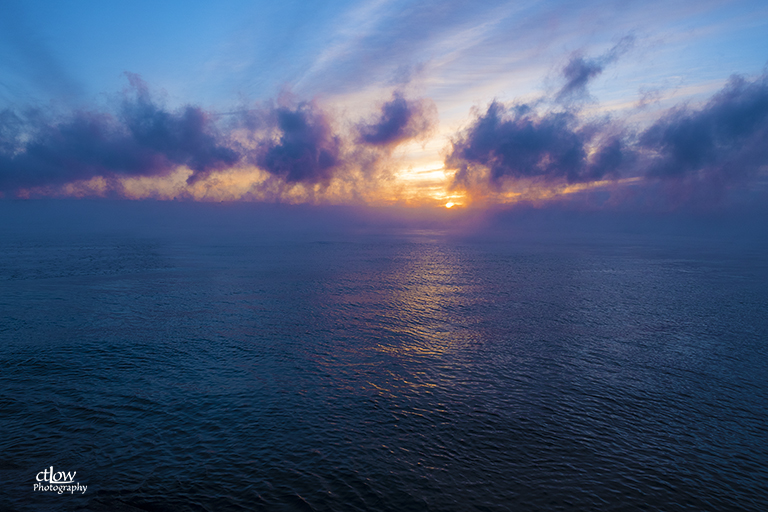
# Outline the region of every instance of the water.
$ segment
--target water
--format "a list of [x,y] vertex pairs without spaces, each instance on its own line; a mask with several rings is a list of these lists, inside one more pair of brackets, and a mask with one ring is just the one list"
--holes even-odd
[[[374,236],[177,238],[108,233],[6,237],[0,244],[0,409],[2,413],[0,510],[190,511],[267,510],[497,511],[505,510],[768,510],[768,264],[762,251],[730,250],[712,242],[659,240],[628,236],[608,240],[541,242],[504,237],[470,240],[427,231]],[[53,465],[55,471],[75,471],[86,493],[61,495],[32,491],[37,473]]]

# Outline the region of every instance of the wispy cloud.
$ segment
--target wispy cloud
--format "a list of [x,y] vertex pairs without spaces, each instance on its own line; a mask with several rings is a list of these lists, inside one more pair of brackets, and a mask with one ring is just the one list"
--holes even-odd
[[[3,12],[0,18],[0,57],[5,67],[4,76],[0,81],[0,90],[6,89],[14,95],[29,96],[30,88],[35,92],[42,91],[55,98],[69,100],[78,99],[82,94],[82,86],[67,67],[62,65],[50,43],[26,19],[20,4],[12,0],[3,3]],[[3,45],[10,50],[9,55],[3,55]]]
[[632,47],[635,41],[634,36],[625,36],[606,53],[596,58],[589,59],[578,53],[573,55],[562,71],[565,83],[556,95],[556,101],[563,102],[583,99],[588,95],[587,86],[590,81],[602,73],[605,67],[615,61]]

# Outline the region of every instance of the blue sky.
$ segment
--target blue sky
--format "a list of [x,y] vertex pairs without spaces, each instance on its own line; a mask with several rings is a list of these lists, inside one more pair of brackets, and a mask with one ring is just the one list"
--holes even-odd
[[[622,139],[623,148],[635,143],[642,132],[676,108],[702,109],[735,73],[756,84],[765,76],[768,59],[768,6],[763,2],[411,2],[407,1],[323,2],[69,2],[4,2],[0,26],[0,106],[23,120],[5,126],[25,125],[15,136],[14,151],[0,171],[6,175],[5,195],[106,193],[115,189],[113,177],[133,179],[128,197],[239,199],[387,202],[424,201],[467,203],[469,196],[491,201],[559,195],[568,187],[587,187],[585,179],[572,176],[553,189],[552,172],[539,171],[552,154],[536,153],[538,171],[493,171],[494,164],[517,165],[494,149],[494,155],[459,159],[457,141],[470,141],[473,128],[494,100],[507,107],[522,103],[534,107],[538,117],[525,121],[538,128],[553,113],[570,112],[569,129],[580,137],[585,167],[603,139],[583,135],[586,126],[611,120],[611,130],[634,131]],[[48,126],[67,126],[66,116],[73,112],[115,115],[127,96],[138,94],[129,77],[140,79],[153,107],[172,116],[191,105],[207,120],[203,130],[227,138],[215,147],[246,147],[257,156],[226,159],[199,173],[189,165],[200,156],[179,156],[153,146],[169,164],[147,170],[104,167],[86,173],[74,172],[72,187],[61,175],[54,181],[16,179],[34,166],[18,159],[41,130],[22,112],[43,112]],[[362,155],[353,147],[361,127],[385,123],[386,106],[398,97],[406,116],[417,113],[423,134],[407,124],[411,136],[372,146]],[[300,147],[317,157],[332,157],[322,179],[301,183],[287,160],[288,150]],[[491,174],[482,194],[457,183],[448,161]],[[288,140],[279,109],[302,113],[311,129]],[[766,167],[761,155],[735,156],[729,162],[750,160],[751,183],[760,183]],[[231,191],[223,196],[190,191],[187,185],[205,183],[218,174],[218,185]],[[567,99],[563,94],[567,71],[593,71]],[[591,180],[620,182],[648,175],[635,167]],[[230,122],[244,112],[256,112],[249,122]],[[259,133],[242,134],[259,117]],[[500,122],[513,122],[513,111],[505,111]],[[538,191],[543,178],[549,190],[541,195]],[[496,135],[509,138],[508,128]]]

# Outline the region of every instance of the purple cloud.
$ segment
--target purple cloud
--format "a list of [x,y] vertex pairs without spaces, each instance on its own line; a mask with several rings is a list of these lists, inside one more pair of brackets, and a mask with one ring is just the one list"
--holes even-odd
[[415,138],[429,131],[435,125],[436,110],[433,103],[426,100],[407,101],[400,92],[396,92],[391,100],[383,105],[380,115],[376,121],[370,124],[363,124],[359,128],[361,142],[376,146],[393,146],[410,139]]
[[[563,182],[576,183],[628,177],[644,178],[643,188],[651,195],[667,194],[666,202],[710,204],[723,200],[726,189],[752,183],[768,165],[768,73],[750,81],[736,76],[704,105],[697,109],[684,106],[671,109],[648,128],[638,133],[621,127],[621,121],[589,122],[573,110],[538,112],[528,105],[505,106],[495,101],[456,138],[445,163],[448,167],[458,169],[453,182],[462,187],[485,183],[498,189],[508,180],[532,178],[551,183]],[[635,180],[635,189],[641,185]]]
[[[477,165],[488,169],[490,182],[498,186],[505,178],[539,178],[550,181],[585,182],[618,175],[625,158],[623,143],[619,138],[602,136],[599,125],[582,126],[575,114],[568,112],[551,112],[540,115],[526,105],[518,105],[510,109],[494,101],[483,115],[478,116],[469,128],[455,141],[446,162],[447,166],[460,169],[456,176],[457,183],[467,179],[469,174],[477,172]],[[588,157],[588,144],[598,146],[592,157]]]
[[37,111],[31,111],[22,116],[7,110],[0,115],[0,131],[3,141],[0,147],[0,190],[59,184],[100,176],[143,176],[162,175],[184,164],[196,173],[207,173],[229,167],[239,160],[239,155],[227,146],[218,133],[210,117],[199,108],[188,106],[176,112],[170,112],[153,103],[144,84],[135,76],[130,76],[133,94],[124,100],[119,115],[91,112],[77,112],[63,120],[53,120]]
[[328,182],[342,163],[341,154],[342,139],[333,132],[326,114],[311,103],[303,102],[294,109],[284,107],[276,108],[265,115],[272,129],[277,132],[277,140],[271,139],[260,143],[254,154],[249,155],[250,160],[261,168],[289,183],[305,182],[312,183]]
[[639,138],[639,146],[651,154],[646,175],[652,178],[669,179],[695,178],[701,181],[711,180],[719,183],[741,181],[755,174],[761,166],[768,165],[768,75],[764,74],[752,82],[736,76],[704,106],[698,110],[682,107],[673,109],[642,133]]
[[[380,164],[388,157],[388,149],[406,140],[421,135],[433,125],[434,105],[425,100],[407,100],[399,93],[382,106],[381,115],[372,124],[359,124],[350,134],[335,133],[331,116],[310,101],[291,106],[264,106],[237,113],[230,124],[196,106],[188,105],[175,111],[168,110],[154,101],[145,83],[137,75],[127,74],[131,86],[114,113],[81,111],[57,119],[33,110],[22,113],[7,110],[0,113],[0,191],[10,191],[39,186],[54,186],[100,176],[108,179],[124,176],[157,176],[166,174],[183,165],[193,171],[187,180],[192,183],[209,175],[246,163],[259,167],[284,183],[327,183],[341,172],[359,169],[368,179],[379,171]],[[248,139],[249,143],[238,142],[235,132]],[[356,145],[360,138],[365,144]]]

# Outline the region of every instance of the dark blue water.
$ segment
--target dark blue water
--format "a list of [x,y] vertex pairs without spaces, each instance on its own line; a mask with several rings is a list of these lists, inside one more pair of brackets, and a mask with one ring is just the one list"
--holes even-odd
[[[628,236],[587,241],[522,241],[510,236],[471,240],[432,232],[405,232],[379,236],[166,238],[112,233],[6,237],[0,244],[0,411],[0,510],[192,511],[269,510],[495,511],[502,510],[768,510],[768,266],[765,251],[730,249],[712,241],[671,241]],[[37,473],[52,466],[58,471],[75,471],[85,494],[33,492]]]

